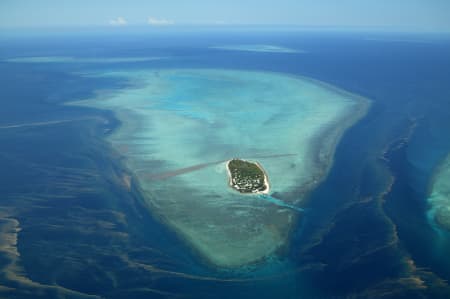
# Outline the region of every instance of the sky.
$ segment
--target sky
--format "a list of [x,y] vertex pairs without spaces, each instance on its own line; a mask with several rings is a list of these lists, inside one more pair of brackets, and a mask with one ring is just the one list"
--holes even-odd
[[193,25],[291,25],[311,27],[333,27],[384,28],[389,30],[425,31],[450,32],[450,0],[122,0],[0,0],[0,28],[22,28],[89,26],[109,26],[114,27],[139,25],[154,26]]

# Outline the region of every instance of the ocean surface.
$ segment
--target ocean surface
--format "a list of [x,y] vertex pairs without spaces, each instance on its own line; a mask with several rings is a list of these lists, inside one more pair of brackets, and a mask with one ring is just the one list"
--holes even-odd
[[[7,298],[344,298],[450,298],[450,233],[438,225],[430,214],[432,189],[450,151],[450,37],[440,35],[287,31],[168,31],[164,33],[126,30],[118,32],[78,32],[26,35],[5,34],[1,37],[0,58],[0,294]],[[75,106],[74,102],[114,96],[141,86],[128,78],[94,74],[150,72],[194,69],[273,73],[318,80],[370,100],[371,107],[365,116],[345,132],[336,148],[332,165],[326,177],[302,201],[302,213],[290,231],[289,242],[269,258],[237,268],[216,267],[208,262],[156,214],[150,212],[141,189],[132,187],[133,173],[123,152],[111,143],[111,137],[125,127],[115,112],[105,107]],[[264,140],[268,148],[277,148],[277,138],[270,136]],[[191,112],[186,106],[176,106],[184,114]],[[145,167],[162,167],[157,163]]]

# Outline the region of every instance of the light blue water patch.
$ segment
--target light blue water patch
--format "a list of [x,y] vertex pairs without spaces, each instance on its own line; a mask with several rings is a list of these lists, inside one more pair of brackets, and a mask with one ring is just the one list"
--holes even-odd
[[274,204],[280,207],[283,207],[291,209],[299,212],[303,212],[305,210],[301,208],[284,202],[270,195],[265,194],[256,195],[262,200],[264,200]]
[[213,46],[209,48],[214,49],[220,50],[237,51],[258,52],[265,53],[306,53],[306,51],[302,50],[289,48],[281,46],[274,45],[256,44],[250,44],[246,45],[233,45]]
[[428,218],[432,226],[437,229],[443,229],[450,233],[450,153],[445,160],[441,164],[436,171],[434,176],[434,180],[432,186],[432,190],[430,195],[428,201],[430,205],[430,209],[428,212]]
[[66,56],[34,56],[32,57],[17,57],[4,60],[4,61],[14,63],[123,63],[144,62],[165,59],[165,57],[121,57],[99,58],[76,57]]

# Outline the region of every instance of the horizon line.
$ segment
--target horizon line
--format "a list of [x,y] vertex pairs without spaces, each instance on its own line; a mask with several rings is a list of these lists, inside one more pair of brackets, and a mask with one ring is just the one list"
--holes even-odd
[[132,24],[128,24],[121,26],[116,26],[108,24],[66,25],[49,25],[27,26],[0,26],[0,31],[6,32],[11,31],[24,31],[28,30],[32,33],[43,33],[60,32],[65,30],[69,31],[74,31],[86,29],[98,29],[111,31],[124,32],[128,30],[137,29],[152,31],[186,31],[189,29],[199,29],[203,30],[208,29],[212,30],[216,29],[238,29],[271,30],[316,31],[320,32],[335,31],[345,32],[392,33],[417,33],[440,34],[450,34],[450,28],[443,30],[438,30],[430,28],[422,28],[407,26],[352,26],[316,25],[284,24],[263,24],[257,23],[253,24],[221,23],[176,23],[168,25]]

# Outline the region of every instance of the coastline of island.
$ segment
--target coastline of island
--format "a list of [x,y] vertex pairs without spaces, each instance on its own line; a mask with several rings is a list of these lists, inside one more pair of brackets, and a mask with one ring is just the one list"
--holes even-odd
[[[226,161],[226,166],[228,177],[228,184],[232,189],[237,191],[242,194],[254,195],[259,194],[269,194],[270,190],[270,185],[267,173],[266,172],[259,162],[250,161],[242,159],[234,158]],[[260,191],[260,188],[254,186],[250,186],[252,190],[250,192],[245,190],[243,191],[241,187],[237,184],[236,179],[232,172],[230,165],[233,161],[239,161],[255,165],[261,172],[263,179],[263,183],[264,189]],[[251,179],[250,177],[245,180]]]

